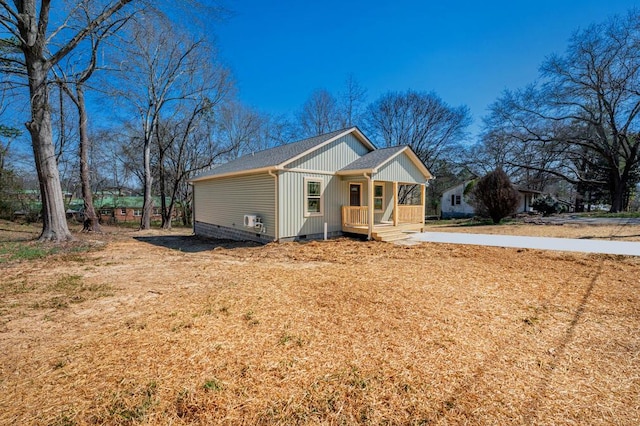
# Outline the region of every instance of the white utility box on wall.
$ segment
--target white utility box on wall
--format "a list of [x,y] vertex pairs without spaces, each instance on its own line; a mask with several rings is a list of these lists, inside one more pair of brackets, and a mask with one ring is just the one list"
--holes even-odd
[[257,222],[257,216],[255,215],[244,215],[244,226],[247,227],[255,227],[255,226]]

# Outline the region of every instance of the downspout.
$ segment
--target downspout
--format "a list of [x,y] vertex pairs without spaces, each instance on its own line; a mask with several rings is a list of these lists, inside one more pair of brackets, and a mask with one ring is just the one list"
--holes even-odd
[[[195,187],[192,182],[187,183],[191,186],[192,190],[192,203],[191,210],[192,229],[193,235],[196,235],[196,230],[195,209]],[[183,214],[185,214],[184,209],[184,205],[183,208]]]
[[275,235],[274,237],[276,242],[279,241],[279,213],[278,215],[279,207],[279,194],[278,175],[276,170],[275,174],[273,170],[269,170],[268,173],[270,176],[274,177],[275,181],[275,207],[274,211],[275,217]]
[[367,239],[370,240],[372,239],[372,234],[374,217],[373,204],[373,182],[370,174],[364,173],[363,175],[367,180],[368,195],[367,197],[368,211],[367,209],[368,217],[368,230]]

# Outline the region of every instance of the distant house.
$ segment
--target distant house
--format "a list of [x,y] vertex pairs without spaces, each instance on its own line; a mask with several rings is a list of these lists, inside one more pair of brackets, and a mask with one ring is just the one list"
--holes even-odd
[[[123,196],[99,193],[94,195],[93,203],[95,211],[102,223],[110,223],[139,221],[142,214],[143,197],[139,196]],[[84,220],[84,202],[82,198],[76,198],[71,201],[68,206],[67,213],[68,218],[73,218],[79,221]],[[157,206],[160,201],[159,197],[154,197],[154,207],[152,216],[152,220],[161,220],[159,208]]]
[[[469,193],[473,185],[473,180],[466,181],[444,191],[441,201],[441,216],[443,219],[462,218],[467,218],[475,216],[475,209],[469,202]],[[540,191],[532,190],[521,188],[517,188],[520,196],[519,204],[516,213],[528,213],[533,211],[531,205],[534,200],[542,194]]]
[[[405,237],[403,231],[421,229],[424,224],[425,184],[433,176],[408,145],[378,150],[358,128],[352,127],[247,155],[216,167],[192,179],[194,191],[194,230],[197,235],[262,242],[306,239],[336,236],[345,233],[363,234],[372,239],[389,240]],[[413,205],[403,204],[399,201],[399,194],[410,190],[418,194]]]
[[443,192],[441,203],[441,217],[444,219],[473,217],[475,214],[475,210],[468,202],[468,193],[473,181],[466,181]]
[[[101,221],[107,223],[130,222],[138,221],[141,219],[144,200],[144,197],[139,196],[97,195],[94,200],[94,207]],[[161,220],[161,201],[160,197],[153,197],[153,208],[151,218],[152,222]],[[177,208],[174,208],[173,217],[175,218],[177,214]],[[165,202],[169,205],[169,198]]]

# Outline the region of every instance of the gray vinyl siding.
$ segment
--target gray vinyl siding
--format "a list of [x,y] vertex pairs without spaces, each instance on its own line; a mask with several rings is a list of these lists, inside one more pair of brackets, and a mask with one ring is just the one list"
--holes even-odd
[[297,168],[301,169],[334,172],[341,169],[369,152],[369,149],[362,144],[358,139],[351,134],[348,134],[313,152],[291,163],[287,168]]
[[[393,204],[393,186],[392,182],[374,181],[373,184],[376,185],[383,184],[384,188],[383,211],[374,211],[374,223],[379,223],[384,220],[385,221],[392,220]],[[362,191],[361,195],[362,199],[362,205],[366,207],[369,203],[368,181],[365,179],[350,177],[343,177],[343,184],[344,197],[342,205],[349,205],[349,183],[358,183],[362,184]]]
[[194,193],[195,221],[247,231],[252,229],[244,227],[244,215],[248,214],[260,216],[266,228],[265,234],[275,238],[275,179],[267,174],[233,177],[194,182]]
[[374,175],[374,179],[377,180],[393,181],[405,183],[424,183],[426,179],[422,173],[405,153],[402,153],[385,165]]
[[384,184],[383,212],[374,212],[374,222],[378,223],[381,221],[387,221],[392,220],[393,204],[393,184],[390,182],[374,182],[374,184]]
[[[337,176],[321,174],[294,172],[283,172],[279,177],[279,208],[280,212],[279,219],[280,224],[279,228],[280,238],[290,238],[323,233],[326,221],[329,233],[341,232],[341,206],[348,203],[348,194],[346,183]],[[321,179],[323,183],[323,212],[322,216],[304,217],[304,184],[305,178]]]

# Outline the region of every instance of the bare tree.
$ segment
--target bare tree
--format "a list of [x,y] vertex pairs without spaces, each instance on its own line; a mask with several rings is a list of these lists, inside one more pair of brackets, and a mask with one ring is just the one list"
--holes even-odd
[[367,129],[371,135],[384,141],[386,146],[409,145],[427,166],[431,170],[437,174],[435,167],[441,159],[453,157],[459,150],[461,142],[465,137],[465,131],[471,120],[467,106],[451,107],[433,93],[409,91],[403,93],[389,92],[368,106]]
[[65,17],[62,10],[56,9],[53,18],[63,17],[58,26],[52,30],[49,28],[51,11],[50,0],[28,0],[14,1],[12,6],[5,0],[0,0],[0,25],[13,37],[17,40],[23,55],[23,61],[14,64],[17,69],[26,71],[30,96],[31,120],[25,124],[30,133],[43,204],[43,229],[39,240],[65,241],[73,238],[66,222],[65,208],[57,165],[55,159],[48,86],[51,69],[76,48],[102,25],[123,9],[131,0],[117,0],[99,3],[85,0],[79,4],[95,4],[90,10],[97,10],[86,25],[78,30],[67,31],[67,23],[70,15],[76,12],[75,8]]
[[[84,230],[97,232],[101,231],[99,217],[96,213],[93,202],[93,191],[91,183],[91,177],[89,159],[89,153],[91,149],[91,141],[88,128],[88,115],[85,98],[86,84],[96,70],[100,43],[107,37],[120,29],[133,15],[129,15],[115,20],[100,28],[89,36],[86,45],[89,53],[89,60],[80,71],[76,71],[74,65],[69,65],[71,69],[68,73],[61,65],[58,71],[60,76],[57,82],[74,104],[78,114],[79,150],[81,191],[84,205]],[[90,14],[86,4],[80,4],[78,7],[82,17],[81,25],[86,25],[90,20]],[[65,118],[61,117],[62,124]]]
[[297,115],[298,121],[303,135],[309,137],[315,136],[336,130],[341,127],[341,122],[337,100],[331,93],[324,89],[318,89],[313,91],[300,110]]
[[207,104],[195,104],[191,112],[182,117],[180,121],[173,122],[171,126],[161,126],[166,129],[173,140],[167,145],[162,160],[158,165],[161,171],[159,180],[162,205],[162,227],[167,228],[171,227],[171,220],[176,204],[180,204],[183,224],[187,225],[191,222],[192,200],[192,192],[187,180],[196,173],[211,166],[221,158],[225,157],[234,147],[216,137],[213,128],[216,124],[213,119],[213,105]]
[[361,122],[364,114],[367,90],[360,85],[353,74],[349,74],[345,82],[344,92],[340,94],[340,108],[339,106],[340,113],[341,127],[345,128],[354,126]]
[[553,55],[541,67],[542,83],[518,91],[505,93],[492,108],[493,130],[520,141],[519,149],[527,147],[556,155],[554,161],[520,165],[531,170],[543,171],[561,178],[577,186],[579,190],[590,187],[605,186],[609,192],[612,213],[624,210],[628,203],[630,192],[634,190],[640,165],[640,57],[637,53],[640,48],[640,11],[634,10],[624,17],[615,17],[602,24],[596,24],[574,34],[564,55]]
[[256,111],[241,104],[234,101],[226,104],[221,107],[217,122],[218,123],[216,135],[229,150],[227,155],[229,159],[233,159],[250,152],[258,151],[267,148],[269,142],[264,140],[262,130],[266,122],[265,118]]
[[263,120],[261,128],[261,136],[260,138],[262,141],[261,145],[265,148],[282,145],[296,140],[299,136],[296,132],[295,125],[283,116],[279,116],[263,115]]
[[158,135],[158,126],[163,119],[169,119],[180,110],[180,105],[191,104],[200,104],[205,100],[211,105],[217,105],[230,89],[229,73],[217,63],[205,40],[195,39],[184,33],[175,33],[166,17],[153,13],[147,13],[138,25],[133,30],[124,52],[126,58],[122,62],[122,74],[125,81],[120,88],[115,88],[116,95],[124,99],[139,117],[141,125],[140,135],[143,155],[144,186],[144,202],[140,228],[149,229],[153,205],[152,192],[153,179],[152,166],[152,146]]

